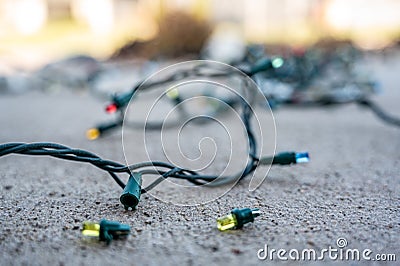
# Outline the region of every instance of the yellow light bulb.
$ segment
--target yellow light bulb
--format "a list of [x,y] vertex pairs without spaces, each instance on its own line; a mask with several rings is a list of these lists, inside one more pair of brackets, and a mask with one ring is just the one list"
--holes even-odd
[[168,90],[166,94],[169,98],[174,99],[178,98],[179,97],[179,93],[178,89],[174,88],[170,89],[169,92]]
[[89,129],[86,133],[86,137],[90,140],[94,140],[97,139],[100,135],[100,131],[96,128],[91,128],[93,129]]
[[235,227],[236,227],[237,223],[236,217],[232,214],[230,214],[223,217],[217,219],[217,226],[220,231],[223,231],[231,229]]
[[84,222],[83,223],[83,227],[82,234],[87,237],[99,237],[100,231],[100,224],[87,221],[86,221]]
[[217,226],[220,231],[223,231],[231,229],[238,229],[242,228],[244,224],[255,221],[254,220],[254,218],[260,215],[260,213],[259,209],[248,209],[250,208],[238,209],[236,208],[231,211],[231,213],[227,215],[217,219]]

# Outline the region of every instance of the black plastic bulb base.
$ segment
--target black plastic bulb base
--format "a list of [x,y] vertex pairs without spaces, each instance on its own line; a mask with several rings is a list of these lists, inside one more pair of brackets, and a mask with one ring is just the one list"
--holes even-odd
[[124,206],[126,210],[130,209],[134,209],[139,204],[141,193],[141,189],[142,177],[140,173],[132,173],[120,197],[120,201]]
[[119,239],[127,236],[130,232],[130,226],[125,224],[122,224],[118,222],[105,220],[101,220],[100,225],[99,237],[100,241],[106,241],[108,245],[113,239]]
[[254,222],[254,218],[260,215],[259,209],[252,209],[248,208],[240,209],[234,208],[231,212],[235,217],[237,222],[236,227],[238,229],[242,228],[244,224],[251,222]]

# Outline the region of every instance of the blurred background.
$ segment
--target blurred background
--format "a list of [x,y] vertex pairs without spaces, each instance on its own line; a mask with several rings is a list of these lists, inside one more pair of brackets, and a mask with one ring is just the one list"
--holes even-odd
[[[298,103],[305,105],[356,102],[362,103],[368,95],[380,92],[379,79],[374,73],[374,62],[366,59],[372,55],[381,59],[398,58],[389,54],[398,54],[400,41],[400,0],[301,0],[294,1],[260,0],[149,0],[0,0],[0,93],[16,94],[32,90],[50,92],[64,90],[81,91],[85,89],[98,98],[110,100],[110,95],[116,92],[126,92],[135,84],[162,68],[173,63],[196,59],[209,59],[231,64],[245,71],[254,67],[264,58],[277,59],[268,71],[251,75],[268,99],[271,106]],[[115,104],[125,107],[114,98]],[[129,92],[124,98],[130,99]]]
[[180,56],[186,51],[194,54],[198,53],[207,41],[224,39],[235,48],[247,43],[282,44],[292,47],[303,47],[311,45],[322,39],[330,38],[352,40],[360,49],[381,49],[398,44],[400,33],[400,0],[300,0],[294,1],[280,0],[222,0],[218,1],[206,0],[28,0],[0,0],[0,64],[13,68],[34,69],[52,61],[74,54],[84,54],[104,59],[116,54],[124,46],[123,57],[151,57],[165,55]]
[[[113,181],[93,168],[56,160],[11,156],[0,163],[0,201],[0,256],[2,265],[49,264],[96,265],[139,262],[146,264],[258,265],[256,252],[266,244],[287,249],[332,246],[338,237],[346,237],[352,247],[394,253],[399,250],[400,96],[400,0],[64,0],[0,0],[0,142],[54,142],[91,151],[113,161],[126,162],[125,151],[137,163],[149,160],[148,152],[179,162],[182,151],[191,159],[201,154],[214,155],[215,161],[204,173],[220,173],[226,162],[240,169],[248,158],[248,139],[242,141],[243,125],[225,104],[240,111],[243,101],[229,93],[220,93],[211,86],[198,87],[198,91],[172,90],[163,99],[160,114],[169,115],[168,108],[176,110],[168,129],[181,129],[173,122],[187,122],[192,112],[211,117],[210,123],[188,125],[187,137],[171,138],[173,130],[166,133],[167,145],[159,145],[158,134],[165,117],[157,115],[150,132],[143,130],[146,108],[152,107],[158,92],[164,92],[174,82],[192,78],[177,70],[169,76],[156,75],[155,84],[162,78],[179,77],[168,84],[162,83],[137,98],[133,88],[158,70],[177,62],[196,59],[210,59],[231,64],[248,73],[267,98],[274,115],[276,130],[262,122],[262,139],[253,118],[258,148],[276,147],[276,151],[309,151],[312,163],[302,166],[272,168],[264,185],[254,192],[247,192],[247,180],[219,200],[191,208],[182,208],[146,197],[133,216],[123,213]],[[99,221],[102,217],[134,225],[132,239],[108,249],[78,243],[79,228],[83,220]],[[215,234],[215,219],[234,207],[259,207],[264,214],[254,224],[241,232],[226,234]],[[210,196],[171,188],[162,184],[159,195],[169,202],[190,202]],[[227,144],[228,138],[213,119],[236,126],[231,130],[236,153]],[[203,146],[202,138],[214,137],[222,148],[216,153],[213,145]],[[220,68],[189,68],[207,74],[221,73]],[[200,99],[196,108],[185,100],[203,94],[208,101]],[[125,110],[132,111],[124,122],[124,149],[120,144]],[[261,100],[256,106],[261,112],[271,114]],[[236,82],[229,71],[219,78]],[[137,101],[127,109],[132,97]],[[236,87],[246,90],[247,83]]]

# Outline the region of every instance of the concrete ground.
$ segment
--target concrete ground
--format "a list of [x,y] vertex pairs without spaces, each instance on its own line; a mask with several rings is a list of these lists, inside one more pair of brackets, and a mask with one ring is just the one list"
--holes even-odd
[[[161,201],[149,195],[144,195],[136,211],[126,212],[119,202],[120,189],[106,173],[88,165],[49,158],[12,155],[0,158],[0,265],[108,265],[112,264],[145,265],[265,265],[269,260],[258,260],[257,252],[268,244],[268,249],[313,249],[319,251],[330,246],[337,249],[337,239],[346,238],[348,249],[370,249],[373,254],[395,254],[400,261],[400,129],[386,124],[379,120],[369,111],[358,106],[348,105],[335,108],[315,109],[282,108],[275,112],[277,131],[277,150],[309,151],[312,160],[309,164],[287,167],[273,166],[262,186],[253,192],[248,192],[248,181],[243,181],[224,196],[206,204],[188,207],[183,207]],[[55,142],[92,151],[105,158],[124,162],[120,132],[91,143],[84,138],[84,131],[96,122],[107,118],[102,111],[103,105],[86,93],[61,92],[52,94],[34,92],[13,96],[1,95],[0,100],[0,142]],[[396,54],[386,59],[371,57],[368,61],[373,72],[381,83],[383,92],[373,98],[393,115],[400,116],[400,55]],[[82,222],[86,220],[98,221],[103,218],[128,223],[133,229],[127,241],[114,241],[108,246],[83,241],[80,232]],[[259,207],[262,215],[241,230],[222,232],[217,231],[215,219],[230,212],[235,207]],[[172,199],[198,196],[182,192],[178,189],[160,185],[159,190]],[[135,144],[134,132],[131,133],[130,143]],[[138,153],[137,162],[147,159]],[[383,263],[363,260],[368,263],[379,265]],[[333,265],[333,261],[326,257],[325,262]],[[279,261],[275,254],[274,261]]]

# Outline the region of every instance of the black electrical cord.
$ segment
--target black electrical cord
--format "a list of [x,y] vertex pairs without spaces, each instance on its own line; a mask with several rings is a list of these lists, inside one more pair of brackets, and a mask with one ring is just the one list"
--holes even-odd
[[[186,180],[195,185],[206,185],[216,181],[216,183],[210,185],[220,185],[230,183],[241,179],[250,174],[258,165],[273,164],[289,164],[302,162],[297,160],[298,153],[286,153],[278,154],[273,157],[267,157],[260,159],[252,157],[244,171],[236,175],[230,176],[202,175],[194,171],[180,168],[168,163],[156,161],[144,162],[127,166],[117,162],[103,159],[95,154],[81,149],[75,149],[56,143],[6,143],[0,145],[0,157],[12,154],[30,155],[37,156],[49,156],[61,159],[92,164],[96,167],[109,173],[112,178],[121,188],[125,188],[126,184],[117,176],[117,173],[126,173],[131,176],[132,171],[138,172],[144,175],[159,175],[161,176],[145,188],[141,189],[141,193],[145,193],[152,189],[163,181],[168,178],[174,178]],[[308,158],[308,154],[299,154],[304,158]],[[253,142],[252,146],[255,146],[255,142]]]
[[[192,171],[180,169],[168,163],[154,161],[152,162],[145,162],[128,166],[112,161],[103,159],[93,153],[79,149],[73,149],[60,144],[52,143],[7,143],[5,144],[0,144],[0,157],[12,154],[34,155],[41,156],[51,156],[56,158],[80,162],[84,162],[89,163],[109,173],[114,180],[121,188],[125,188],[125,184],[115,173],[126,173],[130,175],[132,171],[148,167],[155,167],[171,169],[175,169],[173,172],[169,171],[167,176],[168,178],[171,174],[180,173],[184,174],[180,177],[175,178],[185,178],[185,175],[190,175],[196,173]],[[160,173],[165,174],[161,170]],[[141,192],[145,193],[146,191]]]
[[368,99],[363,99],[356,102],[362,106],[367,107],[374,113],[374,114],[387,123],[392,125],[400,127],[400,119],[392,116],[386,113],[383,109],[373,102]]
[[357,98],[349,100],[344,101],[340,101],[336,100],[331,97],[327,97],[316,101],[308,101],[297,103],[283,103],[289,106],[303,108],[318,108],[324,106],[334,106],[348,104],[357,104],[363,107],[368,108],[381,120],[386,123],[390,125],[400,127],[400,118],[394,116],[389,114],[385,111],[378,105],[369,99],[365,98]]
[[[156,161],[145,162],[129,165],[124,165],[120,163],[103,159],[95,154],[81,149],[74,149],[60,144],[52,143],[10,143],[0,144],[0,157],[12,154],[17,154],[39,156],[49,156],[66,160],[89,163],[96,167],[109,173],[112,178],[120,187],[124,189],[120,199],[126,209],[133,208],[139,203],[140,195],[149,191],[168,178],[174,178],[184,180],[196,185],[218,186],[239,181],[252,173],[258,166],[268,164],[290,164],[302,162],[308,162],[308,154],[304,153],[284,153],[271,157],[259,158],[257,155],[257,143],[251,125],[251,120],[253,113],[250,104],[240,96],[239,103],[242,107],[241,118],[247,134],[249,148],[248,153],[247,164],[245,168],[235,174],[227,176],[209,175],[204,175],[188,169],[184,169],[168,163]],[[108,124],[104,124],[89,133],[87,137],[94,138],[107,131],[123,124],[123,116],[125,108],[131,99],[140,88],[149,88],[177,80],[183,79],[192,75],[196,76],[201,75],[210,77],[226,76],[237,72],[216,71],[209,73],[205,72],[201,67],[197,67],[188,71],[178,72],[166,79],[149,84],[138,84],[128,93],[114,97],[114,106],[111,107],[119,110],[119,115],[117,120]],[[252,67],[250,70],[242,72],[250,76],[271,67],[271,61],[268,59],[263,59]],[[144,188],[141,187],[141,181],[142,175],[160,175],[157,179]],[[124,173],[129,175],[128,183],[124,183],[117,174]],[[173,99],[177,102],[181,99]]]
[[[127,208],[135,207],[139,201],[140,195],[149,191],[168,178],[174,178],[188,181],[194,185],[218,186],[239,181],[252,173],[258,166],[268,164],[290,164],[308,161],[308,154],[288,153],[281,154],[271,157],[259,158],[257,155],[257,143],[251,125],[251,120],[253,112],[249,103],[245,101],[242,97],[238,97],[239,101],[230,103],[238,104],[242,107],[241,118],[247,134],[249,148],[248,152],[247,165],[240,171],[235,174],[227,176],[209,175],[204,175],[188,169],[183,169],[169,163],[153,161],[129,165],[125,165],[112,161],[103,159],[95,154],[84,150],[70,148],[60,144],[52,143],[12,143],[0,144],[0,157],[12,154],[16,154],[40,156],[49,156],[66,160],[89,163],[96,167],[109,173],[112,178],[120,187],[124,189],[120,199],[121,203]],[[130,101],[141,87],[147,89],[192,76],[220,77],[238,73],[214,70],[210,72],[201,65],[187,71],[178,72],[168,78],[148,84],[137,84],[130,92],[120,95],[114,95],[114,105],[110,108],[119,110],[119,115],[117,120],[107,124],[103,124],[93,131],[89,132],[88,137],[95,138],[101,134],[122,125],[123,121],[124,111]],[[271,68],[271,61],[268,59],[263,59],[247,71],[243,70],[241,71],[250,76],[258,72]],[[141,175],[160,175],[157,179],[144,188],[141,187]],[[128,180],[125,184],[117,174],[124,173],[130,175]],[[175,104],[182,100],[178,98],[174,98]],[[160,126],[154,123],[155,128]]]
[[[254,114],[249,103],[239,95],[239,103],[242,108],[241,119],[245,127],[249,144],[248,152],[247,165],[240,171],[235,174],[227,176],[209,175],[204,175],[188,169],[183,169],[169,163],[155,161],[145,162],[129,165],[125,165],[112,161],[103,159],[93,153],[79,149],[74,149],[55,143],[12,143],[0,144],[0,157],[11,154],[17,154],[43,156],[45,155],[66,160],[89,163],[109,173],[116,183],[124,190],[120,198],[121,203],[124,205],[125,209],[134,208],[139,202],[140,198],[140,194],[146,193],[168,178],[173,178],[185,180],[197,186],[203,185],[210,186],[217,186],[237,182],[249,175],[260,165],[267,164],[291,164],[301,162],[308,162],[308,154],[289,153],[279,154],[273,157],[269,157],[260,159],[257,155],[257,143],[251,125],[251,119]],[[88,136],[95,137],[111,129],[122,125],[123,121],[123,112],[121,112],[118,120],[110,123],[99,126],[96,130],[89,132]],[[141,187],[141,183],[142,175],[160,175],[157,179],[144,188]],[[125,173],[130,176],[126,184],[119,178],[118,173]],[[183,75],[177,75],[181,78]],[[135,97],[133,94],[129,97]],[[133,93],[137,91],[135,88]]]
[[[242,179],[251,174],[257,168],[260,160],[257,155],[257,143],[250,123],[253,113],[251,106],[243,97],[237,95],[235,100],[224,101],[231,106],[238,105],[242,106],[241,119],[245,127],[249,145],[247,163],[243,170],[231,176],[225,176],[205,175],[194,173],[191,175],[183,174],[178,171],[163,172],[151,170],[144,173],[148,174],[159,174],[162,176],[145,189],[147,191],[167,178],[170,177],[182,178],[196,185],[218,186],[237,181]],[[201,64],[189,70],[178,72],[164,79],[150,83],[140,83],[135,85],[132,90],[126,93],[114,96],[111,110],[116,110],[120,112],[118,122],[113,123],[109,126],[98,127],[99,131],[95,134],[95,138],[102,133],[102,128],[111,129],[115,125],[120,125],[123,120],[123,114],[129,102],[139,90],[145,90],[189,77],[193,76],[216,77],[222,77],[231,74],[237,74],[237,71],[219,71],[214,69],[210,71],[206,65]],[[270,58],[262,58],[256,62],[253,66],[248,69],[241,69],[241,72],[251,77],[255,74],[272,68],[272,64]],[[148,129],[160,129],[165,125],[161,122],[157,123],[152,122],[144,125]],[[182,100],[178,94],[176,97],[170,99],[174,101],[175,105],[179,105]],[[123,125],[130,126],[138,126],[143,124],[131,122],[127,122]],[[296,158],[287,160],[290,163],[297,163]],[[180,111],[182,116],[187,115],[184,109]],[[272,164],[276,161],[263,159],[262,162],[270,161]],[[242,93],[249,93],[246,89]]]
[[[100,124],[95,127],[88,130],[86,135],[88,139],[93,140],[105,135],[113,129],[124,125],[135,128],[143,126],[143,123],[132,121],[124,122],[124,114],[129,103],[139,91],[147,91],[162,85],[164,86],[170,83],[192,77],[199,77],[214,78],[238,75],[246,75],[251,77],[260,72],[266,71],[273,68],[271,59],[267,57],[263,57],[247,68],[239,67],[236,69],[229,70],[223,69],[209,69],[207,63],[197,65],[190,69],[179,71],[165,78],[151,82],[142,81],[137,83],[127,92],[113,95],[111,103],[106,108],[106,112],[111,113],[117,112],[117,117],[115,121],[108,122]],[[146,129],[159,129],[163,127],[172,127],[176,124],[166,125],[162,122],[146,122]],[[242,100],[230,99],[220,99],[230,106],[235,105]],[[182,100],[179,98],[172,98],[172,100],[177,107]],[[182,117],[186,117],[187,113],[182,107],[180,111]],[[219,112],[217,109],[215,113]]]
[[[119,114],[116,120],[110,123],[105,123],[89,130],[87,136],[90,139],[95,139],[102,135],[105,135],[113,129],[122,125],[126,107],[131,99],[140,91],[151,89],[163,85],[190,77],[224,77],[237,74],[237,71],[230,71],[218,69],[209,69],[206,64],[201,64],[188,70],[179,71],[163,79],[152,82],[142,82],[138,83],[128,92],[112,96],[112,102],[106,109],[114,112],[118,112]],[[343,99],[343,95],[337,95],[333,92],[320,98],[315,99],[311,99],[306,94],[305,85],[302,80],[308,80],[308,83],[317,78],[321,71],[314,72],[310,76],[294,78],[294,88],[298,87],[303,89],[296,89],[289,98],[277,100],[276,104],[304,107],[309,106],[315,106],[334,105],[348,103],[357,103],[369,108],[383,121],[392,125],[400,126],[400,119],[392,116],[383,111],[379,106],[367,99],[365,94],[363,97],[358,96]],[[296,73],[293,69],[285,67],[285,61],[281,58],[272,59],[264,56],[257,59],[245,68],[242,66],[237,68],[243,73],[254,79],[255,75],[269,74],[268,78],[277,78],[279,81],[279,75],[283,73],[290,74]],[[146,121],[146,129],[150,130],[173,127],[178,123],[167,123],[151,121]],[[214,96],[229,105],[235,108],[241,101],[240,97],[232,97],[223,99]],[[126,127],[138,128],[143,126],[143,122],[133,121],[124,121]],[[181,106],[178,104],[184,100],[179,96],[176,98],[170,98],[175,106]],[[183,119],[189,114],[182,106],[179,113]],[[223,107],[214,111],[210,116],[215,116],[218,112],[223,112]],[[330,60],[324,63],[326,69]],[[274,64],[276,59],[280,64]],[[356,82],[357,85],[366,86]],[[316,64],[320,61],[316,59]],[[339,60],[334,60],[332,64]]]

